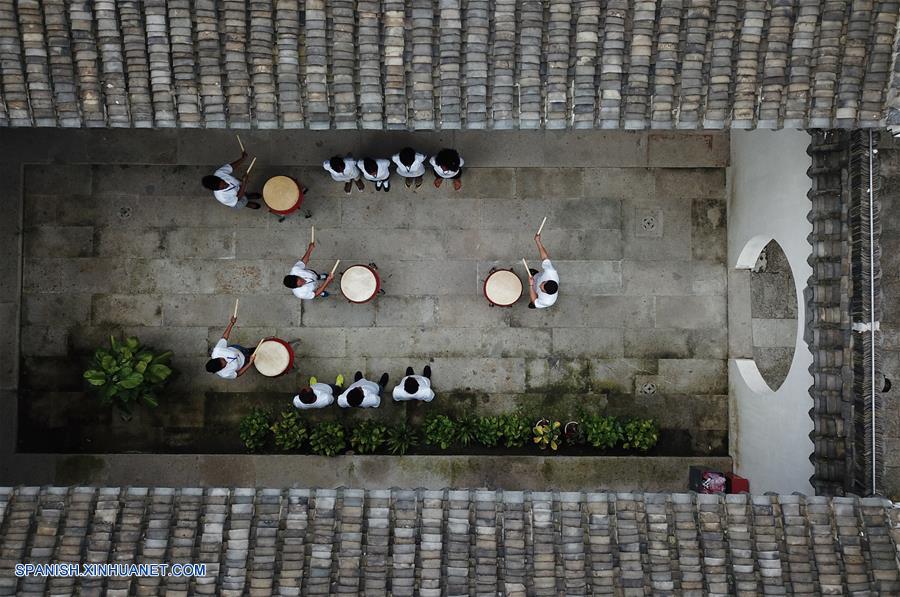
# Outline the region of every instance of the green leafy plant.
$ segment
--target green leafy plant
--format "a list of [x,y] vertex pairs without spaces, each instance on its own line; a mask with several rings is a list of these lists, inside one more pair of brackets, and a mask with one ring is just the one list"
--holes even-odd
[[346,438],[344,428],[340,423],[334,422],[322,422],[315,426],[310,433],[309,438],[312,451],[317,455],[334,456],[343,451],[346,447]]
[[499,424],[501,429],[505,447],[509,448],[516,447],[522,447],[531,437],[531,426],[527,417],[520,413],[510,413],[499,416]]
[[300,419],[295,410],[286,410],[280,414],[279,419],[269,427],[274,435],[275,445],[280,449],[286,451],[291,451],[298,450],[302,445],[307,436],[307,430],[305,425]]
[[158,353],[141,345],[137,337],[129,337],[120,342],[110,335],[110,349],[99,348],[95,351],[89,369],[84,372],[83,376],[90,386],[91,390],[98,394],[103,404],[114,405],[127,414],[131,413],[132,406],[139,401],[154,408],[158,405],[157,398],[159,392],[163,389],[173,372],[169,365],[173,352],[167,351]]
[[388,451],[392,454],[397,455],[404,455],[413,447],[418,444],[418,436],[415,430],[404,424],[399,424],[388,428],[386,432],[386,438],[385,440]]
[[632,419],[624,424],[624,440],[623,447],[627,449],[636,449],[642,451],[648,451],[657,444],[659,432],[656,423],[651,419]]
[[355,451],[360,454],[371,454],[378,450],[385,442],[387,429],[385,425],[375,421],[369,420],[364,420],[351,430],[350,443]]
[[560,421],[549,421],[543,418],[532,428],[533,436],[533,442],[539,446],[543,450],[549,448],[555,452],[558,448],[560,443],[561,425]]
[[495,416],[483,416],[477,418],[474,432],[476,441],[487,447],[495,447],[499,442],[503,434],[500,418]]
[[455,422],[455,439],[462,447],[467,447],[475,441],[478,427],[478,419],[474,416],[467,415],[459,418]]
[[446,449],[453,444],[457,437],[455,424],[447,415],[428,415],[425,420],[424,425],[424,434],[425,442],[430,445]]
[[264,447],[271,431],[271,426],[270,415],[267,411],[260,409],[255,409],[242,418],[239,425],[240,437],[246,448],[249,452],[254,452]]
[[598,415],[586,415],[582,417],[581,426],[587,443],[595,448],[602,449],[610,449],[615,447],[622,442],[624,436],[622,426],[614,417]]

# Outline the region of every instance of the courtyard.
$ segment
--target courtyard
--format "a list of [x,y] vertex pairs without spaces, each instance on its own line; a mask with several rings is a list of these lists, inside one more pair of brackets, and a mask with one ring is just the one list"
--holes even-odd
[[[209,131],[180,147],[176,164],[147,164],[137,155],[120,164],[90,158],[90,147],[77,163],[31,164],[24,166],[24,243],[21,328],[22,352],[19,448],[25,451],[94,452],[241,452],[238,421],[256,406],[280,412],[311,375],[325,381],[360,370],[375,378],[387,371],[395,384],[406,367],[431,364],[437,399],[427,406],[384,400],[380,409],[351,413],[335,407],[301,415],[312,421],[363,418],[420,423],[424,412],[497,414],[521,410],[541,416],[573,418],[581,411],[655,419],[661,430],[658,454],[674,456],[726,455],[728,449],[725,170],[728,159],[727,135],[602,134],[547,145],[544,133],[511,133],[485,147],[482,136],[459,134],[452,141],[467,161],[462,191],[425,185],[413,192],[397,180],[388,194],[368,190],[347,195],[320,167],[331,148],[294,144],[287,135],[244,135],[250,153],[259,156],[251,188],[278,174],[292,175],[310,188],[300,211],[281,222],[271,214],[222,208],[199,184],[200,177],[239,153],[233,135]],[[133,335],[154,348],[173,351],[176,377],[156,409],[139,409],[128,422],[87,395],[81,377],[86,357],[112,335]],[[378,264],[386,293],[365,305],[350,304],[339,295],[302,303],[284,288],[280,280],[304,251],[314,224],[317,244],[310,266],[326,272],[334,261]],[[300,341],[293,373],[268,379],[252,372],[231,383],[204,372],[204,363],[227,323],[236,297],[242,306],[232,340],[251,347],[265,335]],[[552,310],[530,310],[525,296],[512,308],[490,307],[481,292],[489,269],[538,261],[532,235],[545,215],[544,243],[563,279],[561,297]],[[451,140],[424,133],[416,136],[352,135],[340,149],[362,155],[394,152],[408,142],[431,153]],[[691,147],[690,162],[682,158],[685,142]]]

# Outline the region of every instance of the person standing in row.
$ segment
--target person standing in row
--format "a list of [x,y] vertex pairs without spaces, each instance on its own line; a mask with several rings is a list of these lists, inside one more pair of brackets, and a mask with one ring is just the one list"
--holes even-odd
[[430,402],[434,399],[435,395],[431,387],[431,370],[430,366],[426,365],[421,376],[415,375],[412,367],[407,367],[406,371],[406,375],[393,390],[392,394],[395,401],[421,400],[420,401]]
[[542,243],[540,234],[536,234],[534,238],[540,254],[542,271],[538,272],[534,269],[529,269],[529,287],[530,299],[529,308],[546,308],[552,306],[558,300],[559,276],[553,265],[545,248]]
[[245,373],[253,363],[255,356],[250,349],[236,344],[229,345],[228,341],[231,332],[237,320],[233,315],[221,338],[212,350],[211,356],[206,365],[206,370],[225,379],[235,379]]
[[406,188],[410,188],[414,181],[416,190],[422,185],[425,172],[425,163],[427,156],[418,152],[407,146],[391,158],[396,167],[397,174],[405,179]]
[[237,208],[247,207],[251,209],[259,209],[261,204],[257,201],[260,197],[259,193],[246,194],[246,188],[248,180],[248,174],[244,175],[243,179],[239,180],[233,176],[234,170],[239,167],[248,155],[246,151],[242,151],[241,157],[234,161],[218,168],[212,175],[204,176],[201,181],[203,186],[209,190],[213,191],[214,196],[219,202],[228,207]]
[[335,400],[335,394],[341,393],[344,379],[342,375],[338,374],[334,384],[330,384],[318,383],[315,377],[311,377],[309,381],[309,385],[301,389],[298,394],[293,399],[293,404],[295,408],[302,410],[324,408],[331,405]]
[[364,190],[365,186],[360,177],[360,171],[355,160],[350,153],[346,157],[336,156],[333,157],[323,163],[324,169],[329,172],[332,178],[337,182],[344,182],[344,189],[345,193],[350,194],[354,182],[360,191]]
[[288,275],[283,278],[283,284],[290,289],[296,298],[311,300],[319,296],[326,298],[330,294],[325,290],[334,278],[333,274],[320,274],[308,268],[307,264],[315,246],[315,242],[310,242],[305,253],[298,262],[294,264]]
[[358,161],[357,165],[366,179],[375,183],[375,187],[376,191],[381,190],[387,192],[390,190],[390,161],[386,159],[374,159],[367,157]]
[[461,189],[461,169],[464,164],[463,160],[456,150],[445,148],[430,158],[429,162],[433,167],[435,174],[434,187],[440,188],[444,179],[453,179],[453,188],[457,191]]
[[342,408],[354,407],[365,408],[376,408],[380,406],[381,398],[381,394],[389,379],[388,373],[384,372],[377,384],[364,378],[362,372],[357,371],[354,377],[354,381],[337,399],[338,406]]

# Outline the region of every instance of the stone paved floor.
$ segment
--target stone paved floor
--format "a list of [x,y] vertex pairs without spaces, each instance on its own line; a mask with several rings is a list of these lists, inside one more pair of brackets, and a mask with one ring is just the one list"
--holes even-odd
[[[275,173],[294,175],[311,188],[304,207],[311,212],[280,223],[267,214],[224,209],[198,186],[206,167],[95,164],[25,166],[24,257],[22,308],[22,385],[29,397],[20,417],[45,417],[50,427],[62,427],[77,409],[78,365],[70,355],[89,351],[119,329],[176,353],[178,403],[154,415],[173,446],[197,428],[233,424],[253,403],[274,397],[285,406],[301,378],[364,370],[374,377],[386,370],[397,380],[407,364],[432,363],[435,384],[447,407],[473,404],[483,411],[509,410],[520,404],[549,404],[562,415],[585,403],[628,415],[645,414],[658,417],[664,427],[692,432],[686,441],[695,451],[722,451],[727,428],[725,241],[725,158],[719,145],[706,156],[692,156],[694,168],[649,167],[646,159],[625,160],[624,167],[480,167],[477,161],[466,171],[462,193],[426,186],[414,193],[396,182],[390,195],[368,191],[347,197],[318,167],[257,166],[257,181]],[[314,223],[319,246],[310,265],[325,270],[339,257],[343,264],[377,262],[387,294],[366,305],[351,305],[338,296],[301,305],[279,281],[304,250]],[[251,372],[236,382],[222,381],[202,370],[210,347],[221,334],[236,296],[241,298],[240,320],[232,339],[250,345],[266,334],[302,342],[295,374],[271,381]],[[516,266],[524,256],[537,263],[532,236],[543,215],[549,216],[543,239],[563,278],[561,296],[554,309],[529,311],[524,299],[512,309],[489,308],[481,294],[481,283],[491,266]],[[392,405],[374,416],[395,417],[405,408]],[[648,383],[657,388],[654,396],[640,393]]]

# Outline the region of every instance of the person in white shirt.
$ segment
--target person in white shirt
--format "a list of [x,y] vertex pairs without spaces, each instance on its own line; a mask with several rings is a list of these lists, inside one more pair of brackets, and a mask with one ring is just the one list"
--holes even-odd
[[228,339],[237,319],[233,315],[221,338],[212,350],[211,357],[206,366],[206,370],[225,379],[235,379],[243,375],[256,359],[251,350],[236,344],[228,345]]
[[429,162],[433,167],[435,174],[434,186],[439,189],[444,179],[453,179],[453,189],[457,191],[461,189],[461,169],[464,164],[464,160],[460,156],[456,150],[445,148],[430,158]]
[[335,394],[337,394],[342,390],[343,380],[343,376],[339,374],[334,384],[330,384],[318,383],[315,377],[310,378],[310,385],[301,389],[292,401],[295,408],[303,410],[324,408],[331,405],[335,399]]
[[396,166],[396,170],[399,175],[404,178],[407,188],[410,188],[414,180],[417,190],[423,183],[423,179],[425,172],[425,168],[424,163],[428,156],[417,152],[410,147],[406,147],[392,157],[392,160]]
[[228,207],[237,208],[247,207],[253,209],[260,209],[260,204],[256,201],[250,201],[250,199],[259,199],[259,193],[245,194],[248,178],[247,173],[241,181],[233,176],[234,171],[247,157],[247,152],[242,152],[241,157],[233,162],[224,165],[217,169],[214,174],[203,177],[201,182],[205,188],[213,191],[214,196],[219,202]]
[[406,375],[394,389],[392,394],[395,401],[421,400],[421,401],[430,402],[434,399],[435,395],[431,387],[431,370],[430,366],[426,365],[421,376],[415,375],[412,367],[407,367],[406,371]]
[[325,289],[333,280],[333,274],[320,274],[308,268],[307,264],[316,243],[310,242],[307,250],[300,260],[294,264],[288,275],[283,278],[283,284],[290,289],[296,298],[310,300],[320,296],[328,298],[329,294]]
[[336,156],[333,157],[323,163],[324,169],[329,172],[333,180],[345,183],[344,188],[345,193],[350,194],[354,181],[359,191],[364,190],[365,186],[360,177],[360,171],[355,160],[350,153],[346,157]]
[[388,373],[383,373],[377,384],[364,378],[362,372],[357,371],[354,377],[354,382],[344,392],[340,394],[337,400],[338,406],[342,408],[356,407],[363,408],[376,408],[380,406],[381,398],[381,394],[389,379]]
[[390,190],[390,161],[386,159],[373,159],[368,157],[358,161],[357,165],[365,179],[374,182],[376,191],[381,190],[387,192]]
[[529,273],[529,285],[530,299],[529,308],[546,308],[552,306],[558,299],[559,275],[551,262],[548,254],[542,243],[540,234],[536,234],[535,239],[542,261],[542,272],[530,268]]

